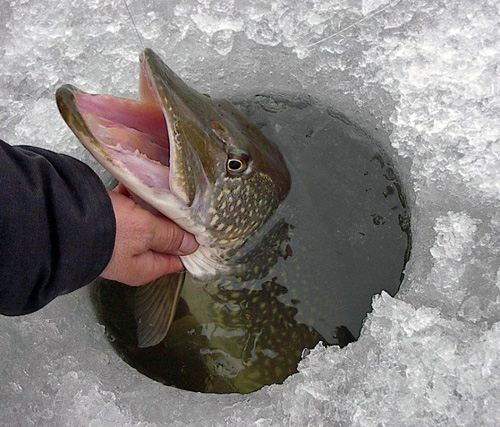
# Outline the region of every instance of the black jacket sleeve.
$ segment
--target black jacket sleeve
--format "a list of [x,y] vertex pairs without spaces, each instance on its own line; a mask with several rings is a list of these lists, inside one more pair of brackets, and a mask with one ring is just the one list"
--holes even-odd
[[113,250],[115,238],[115,218],[110,200],[100,179],[89,167],[74,158],[39,148],[24,146],[12,147],[0,140],[0,314],[17,315],[30,313],[44,306],[57,296],[73,291],[89,283],[99,275],[109,262]]

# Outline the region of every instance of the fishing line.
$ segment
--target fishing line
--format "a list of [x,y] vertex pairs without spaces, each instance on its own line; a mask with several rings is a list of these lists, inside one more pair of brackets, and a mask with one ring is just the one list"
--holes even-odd
[[334,33],[317,41],[303,47],[307,49],[312,48],[329,40],[337,36],[358,25],[368,20],[372,19],[372,18],[388,9],[388,8],[396,6],[401,0],[396,0],[385,5],[369,13],[364,17]]
[[131,21],[138,39],[141,46],[144,51],[145,48],[142,37],[141,36],[136,26],[134,19],[127,2],[126,0],[123,0],[125,6]]

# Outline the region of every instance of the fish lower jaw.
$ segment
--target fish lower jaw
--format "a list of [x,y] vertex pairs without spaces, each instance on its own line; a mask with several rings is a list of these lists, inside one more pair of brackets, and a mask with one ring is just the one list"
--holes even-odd
[[186,256],[181,256],[181,260],[187,271],[195,278],[199,280],[209,280],[213,278],[230,274],[236,267],[235,265],[231,265],[227,260],[221,259],[216,249],[205,246],[200,246],[196,252]]
[[142,156],[126,152],[130,157],[125,160],[117,156],[110,155],[111,150],[95,150],[92,146],[89,149],[99,162],[121,183],[135,196],[155,210],[159,212],[167,217],[185,230],[197,235],[202,235],[206,231],[204,226],[200,226],[191,217],[192,210],[169,188],[168,181],[169,177],[165,166],[156,164],[153,165],[151,161]]

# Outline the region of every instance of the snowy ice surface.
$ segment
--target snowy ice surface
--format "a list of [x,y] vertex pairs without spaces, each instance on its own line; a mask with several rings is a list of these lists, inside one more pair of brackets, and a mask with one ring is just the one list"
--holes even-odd
[[123,0],[51,1],[1,0],[0,5],[0,137],[13,144],[33,144],[77,156],[92,165],[105,177],[76,141],[59,116],[53,97],[56,86],[68,81],[89,91],[135,95],[138,69],[137,57],[142,43],[157,50],[178,73],[203,92],[225,96],[262,93],[308,93],[349,116],[382,141],[396,159],[410,193],[413,216],[413,252],[400,293],[394,299],[386,294],[376,297],[359,341],[343,349],[318,347],[300,364],[300,372],[278,386],[271,386],[251,395],[200,395],[162,386],[138,374],[115,355],[94,315],[86,289],[61,298],[36,314],[20,318],[0,318],[0,425],[129,426],[176,425],[407,425],[500,425],[500,145],[500,99],[499,95],[500,3],[496,0],[307,0],[249,1],[237,0],[127,0],[141,39],[137,36]]

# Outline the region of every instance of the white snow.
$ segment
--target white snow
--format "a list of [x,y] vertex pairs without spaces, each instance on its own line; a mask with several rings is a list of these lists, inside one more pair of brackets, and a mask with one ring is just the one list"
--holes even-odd
[[396,159],[411,196],[413,239],[412,255],[400,293],[394,299],[386,294],[376,297],[359,341],[343,349],[318,347],[300,364],[300,372],[278,386],[271,386],[249,396],[206,396],[165,387],[137,373],[116,356],[94,314],[86,289],[58,299],[40,312],[21,318],[0,317],[0,425],[141,425],[364,425],[496,425],[500,424],[500,104],[498,72],[500,65],[500,3],[495,0],[432,1],[286,0],[269,1],[175,0],[163,3],[146,0],[127,0],[142,41],[137,37],[123,0],[70,0],[29,2],[13,0],[0,4],[0,137],[12,144],[33,144],[79,157],[104,174],[78,144],[58,114],[53,95],[58,84],[71,83],[91,91],[135,95],[141,42],[157,50],[169,65],[200,91],[220,95],[271,93],[310,94],[349,116],[386,144],[387,149]]

